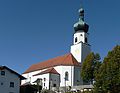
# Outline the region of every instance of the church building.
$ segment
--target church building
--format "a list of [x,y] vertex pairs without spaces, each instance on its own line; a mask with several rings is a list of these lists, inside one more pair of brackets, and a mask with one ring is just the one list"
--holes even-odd
[[88,40],[89,33],[88,32],[89,26],[84,20],[84,10],[85,9],[81,8],[79,10],[79,20],[78,22],[74,24],[74,28],[73,43],[70,48],[70,53],[60,56],[47,60],[46,61],[37,63],[32,65],[22,74],[26,79],[24,80],[22,80],[22,85],[27,84],[37,84],[35,83],[39,81],[39,83],[42,87],[44,89],[50,89],[54,87],[55,88],[70,86],[78,86],[83,84],[80,74],[81,67],[82,63],[86,57],[91,51],[90,46]]

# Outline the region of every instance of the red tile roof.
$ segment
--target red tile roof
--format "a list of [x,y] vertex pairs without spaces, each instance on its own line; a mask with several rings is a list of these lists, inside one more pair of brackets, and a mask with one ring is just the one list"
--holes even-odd
[[56,66],[61,66],[59,65],[66,66],[80,66],[80,65],[77,61],[70,52],[69,54],[65,54],[65,55],[54,58],[43,62],[40,62],[36,64],[34,64],[27,69],[23,74],[35,71],[44,69]]
[[59,74],[54,68],[49,68],[51,69],[48,69],[37,74],[33,75],[34,76],[40,75],[48,73],[56,74],[60,75]]

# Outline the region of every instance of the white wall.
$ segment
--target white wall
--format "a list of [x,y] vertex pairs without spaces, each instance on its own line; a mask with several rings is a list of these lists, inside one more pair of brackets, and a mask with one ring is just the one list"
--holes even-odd
[[[1,73],[0,75],[0,93],[11,93],[9,92],[15,93],[19,93],[20,85],[20,78],[15,74],[10,72],[10,71],[6,69],[4,70],[5,72],[5,76],[1,76]],[[14,88],[11,88],[10,86],[10,82],[14,82]],[[3,84],[2,86],[1,84],[2,82]]]
[[[26,84],[24,83],[30,82],[32,84],[36,84],[32,82],[36,81],[38,78],[42,79],[42,87],[46,89],[49,89],[49,83],[50,75],[51,75],[52,83],[57,85],[58,86],[59,86],[60,78],[58,74],[50,74],[49,73],[35,76],[33,75],[40,73],[42,71],[47,70],[46,69],[40,70],[28,73],[22,75],[26,78],[28,78],[26,80],[22,80],[21,85]],[[44,83],[44,78],[46,78],[46,80]],[[45,82],[45,87],[44,85]],[[52,86],[52,85],[51,84],[51,86]]]
[[27,73],[21,75],[24,76],[26,78],[28,79],[26,79],[21,81],[21,85],[22,85],[29,82],[30,82],[32,85],[35,80],[33,79],[33,75],[37,74],[47,69],[42,69],[44,70],[40,70]]
[[91,51],[90,45],[89,45],[85,43],[80,42],[79,44],[73,45],[71,47],[71,51],[72,55],[76,58],[77,61],[81,63],[82,62],[83,62],[86,57]]
[[76,44],[71,46],[71,52],[75,59],[80,63],[82,62],[82,42],[78,44]]
[[[88,35],[90,34],[83,32],[77,32],[74,34],[73,43],[73,44],[77,44],[81,42],[86,43],[85,40],[86,37],[88,40]],[[75,38],[77,37],[77,42],[75,42]]]
[[[32,81],[36,81],[38,79],[42,79],[42,88],[47,89],[49,89],[49,74],[45,74],[41,75],[33,76]],[[34,83],[32,82],[32,84],[36,84]],[[44,80],[45,77],[45,81]],[[44,85],[45,82],[45,86]]]
[[56,66],[56,68],[55,66],[56,72],[57,70],[60,75],[60,85],[61,87],[65,86],[65,72],[68,72],[69,73],[69,77],[67,82],[66,80],[66,86],[73,86],[73,78],[74,66]]
[[[59,76],[55,74],[51,74],[52,82],[53,84],[57,84],[58,87],[59,85],[59,81],[60,83],[60,87],[61,87],[65,86],[66,83],[66,86],[71,86],[77,85],[77,80],[81,81],[80,80],[80,67],[70,66],[55,66],[54,69],[60,74],[60,78]],[[38,78],[43,78],[41,79],[46,78],[46,82],[45,86],[46,84],[45,88],[46,86],[48,90],[49,86],[49,75],[47,74],[40,75],[36,76],[32,76],[40,72],[42,71],[40,70],[38,71],[31,72],[29,73],[23,74],[24,77],[28,78],[28,80],[27,78],[25,82],[25,80],[22,80],[22,84],[23,84],[29,80],[29,81],[31,84],[35,84],[33,82]],[[69,72],[67,73],[69,74],[68,81],[65,82],[65,72]],[[29,79],[30,77],[32,78],[30,79]],[[46,70],[45,68],[44,70]]]
[[[59,87],[60,79],[60,78],[58,74],[46,73],[48,74],[36,75],[38,76],[33,76],[32,81],[36,81],[38,79],[42,79],[42,88],[44,89],[48,89],[52,87],[54,86],[52,85],[56,84],[56,87]],[[34,82],[33,84],[35,84]],[[45,80],[44,81],[44,79],[45,79]]]
[[[74,39],[73,37],[74,41],[73,39],[73,44],[77,44],[82,41],[83,42],[85,42],[84,37],[85,39],[85,32],[80,32],[82,33],[79,32],[74,34]],[[75,38],[77,37],[77,42],[75,42]]]

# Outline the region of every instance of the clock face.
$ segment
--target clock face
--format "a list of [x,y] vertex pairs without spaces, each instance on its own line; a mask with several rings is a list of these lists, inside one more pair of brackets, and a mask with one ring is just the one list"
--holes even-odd
[[79,48],[78,50],[77,48],[75,51],[75,54],[79,54],[80,52]]

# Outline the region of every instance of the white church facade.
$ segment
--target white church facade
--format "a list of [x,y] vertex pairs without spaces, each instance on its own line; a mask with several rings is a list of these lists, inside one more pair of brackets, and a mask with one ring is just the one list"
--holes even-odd
[[90,46],[88,42],[88,32],[89,26],[85,23],[84,18],[84,11],[82,7],[79,11],[80,15],[79,17],[79,21],[76,23],[75,23],[74,27],[75,33],[74,31],[73,43],[70,50],[70,53],[47,60],[46,61],[34,64],[27,69],[22,75],[27,79],[23,80],[22,80],[21,84],[23,85],[28,83],[31,84],[36,84],[36,81],[39,81],[39,83],[42,87],[44,89],[51,89],[53,87],[57,88],[61,87],[70,86],[78,86],[83,84],[82,80],[80,76],[80,72],[82,63],[86,57],[90,52],[91,51]]

